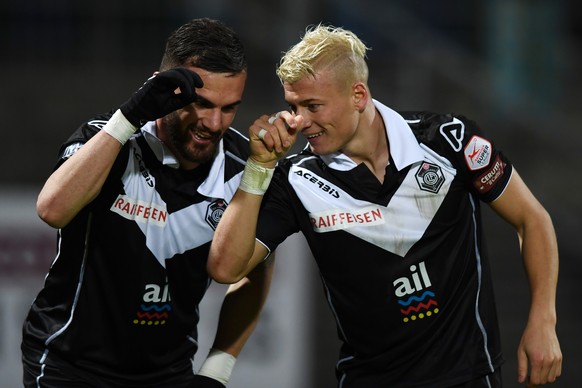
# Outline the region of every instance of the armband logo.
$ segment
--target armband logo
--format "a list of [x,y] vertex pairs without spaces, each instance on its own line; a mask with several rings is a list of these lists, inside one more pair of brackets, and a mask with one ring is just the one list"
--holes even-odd
[[465,127],[463,122],[454,117],[452,121],[441,125],[439,129],[441,134],[447,141],[451,146],[455,152],[459,152],[462,148],[462,143],[464,136]]
[[445,178],[440,167],[434,164],[426,162],[423,162],[417,171],[415,175],[418,185],[421,190],[430,192],[435,194],[439,191],[446,179]]
[[469,169],[473,171],[478,170],[485,167],[489,164],[491,158],[492,152],[492,148],[491,143],[487,140],[481,137],[477,136],[473,136],[469,141],[465,147],[464,152],[465,160]]
[[494,161],[488,170],[479,176],[474,180],[474,186],[479,192],[483,194],[487,193],[504,174],[506,163],[505,164],[498,154]]
[[227,202],[222,199],[218,199],[213,202],[209,205],[208,205],[205,219],[212,229],[215,230],[227,206]]

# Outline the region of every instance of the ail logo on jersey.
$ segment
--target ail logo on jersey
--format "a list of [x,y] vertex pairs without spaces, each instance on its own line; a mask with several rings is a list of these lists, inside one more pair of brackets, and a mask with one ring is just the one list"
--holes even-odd
[[371,226],[386,223],[382,211],[377,206],[369,206],[367,207],[351,211],[340,209],[333,209],[311,214],[309,216],[315,232],[322,233],[345,229],[357,226]]
[[488,165],[490,161],[492,153],[492,148],[491,143],[487,140],[481,137],[477,136],[473,136],[465,147],[464,152],[465,160],[470,170],[478,170]]
[[212,229],[215,230],[227,206],[227,202],[222,199],[218,199],[208,205],[205,219]]
[[168,213],[165,204],[158,204],[148,203],[120,194],[114,202],[110,209],[112,211],[127,219],[143,223],[148,223],[163,227],[166,223],[168,218]]
[[418,185],[421,190],[426,191],[437,194],[438,192],[445,181],[445,178],[440,166],[427,162],[422,162],[415,175]]
[[398,299],[398,304],[401,306],[400,311],[403,316],[403,322],[407,323],[431,317],[439,312],[438,304],[435,297],[435,293],[429,289],[432,285],[424,260],[417,265],[410,265],[410,274],[396,279],[393,283],[395,290],[395,294]]
[[487,193],[504,174],[506,165],[506,163],[502,161],[499,155],[497,156],[489,169],[478,177],[474,182],[475,187],[481,194]]
[[169,316],[169,312],[172,310],[170,302],[171,298],[170,296],[168,284],[163,285],[153,284],[146,284],[143,299],[143,303],[141,303],[133,321],[134,324],[139,325],[157,326],[166,324]]

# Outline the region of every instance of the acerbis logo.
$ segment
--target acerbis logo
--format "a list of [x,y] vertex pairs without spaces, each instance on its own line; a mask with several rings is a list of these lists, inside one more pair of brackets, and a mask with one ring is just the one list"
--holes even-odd
[[415,176],[420,189],[426,191],[433,193],[437,193],[440,189],[445,181],[445,178],[440,167],[434,164],[426,162],[423,162],[417,171]]
[[88,125],[94,126],[100,130],[102,130],[105,125],[106,125],[108,121],[104,120],[93,120],[88,122]]
[[330,195],[334,198],[339,198],[340,196],[339,192],[335,189],[328,185],[327,182],[320,178],[315,174],[306,169],[300,168],[293,173],[303,178],[312,184],[318,187],[324,192]]
[[457,118],[453,118],[453,120],[440,126],[439,130],[442,135],[447,141],[451,146],[455,152],[459,152],[462,148],[462,143],[464,136],[464,123]]
[[218,199],[213,202],[209,205],[208,205],[205,219],[212,229],[215,230],[227,206],[227,202],[222,199]]

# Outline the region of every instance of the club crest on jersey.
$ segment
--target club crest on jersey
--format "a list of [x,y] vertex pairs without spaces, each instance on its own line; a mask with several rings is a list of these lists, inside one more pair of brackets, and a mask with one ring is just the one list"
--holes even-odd
[[465,147],[464,152],[465,160],[470,170],[478,170],[488,165],[490,161],[492,153],[492,148],[491,143],[487,140],[481,137],[477,136],[473,136],[469,141]]
[[398,299],[397,301],[400,306],[400,311],[403,316],[403,322],[408,323],[431,317],[439,312],[438,304],[435,297],[435,293],[430,289],[432,285],[424,260],[417,265],[414,264],[410,266],[410,275],[404,276],[397,279],[393,282],[395,289],[395,294]]
[[439,166],[428,162],[422,162],[420,166],[417,171],[415,176],[420,189],[426,191],[433,193],[437,193],[440,189],[445,181],[444,174]]
[[205,220],[210,225],[213,230],[215,230],[227,206],[227,202],[222,199],[219,199],[214,201],[208,205]]

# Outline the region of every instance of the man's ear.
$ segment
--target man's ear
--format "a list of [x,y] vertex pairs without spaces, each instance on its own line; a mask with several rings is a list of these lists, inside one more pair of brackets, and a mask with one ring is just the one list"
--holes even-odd
[[368,102],[369,95],[368,90],[365,84],[361,82],[357,82],[352,86],[352,90],[353,100],[356,108],[360,113],[364,110]]

